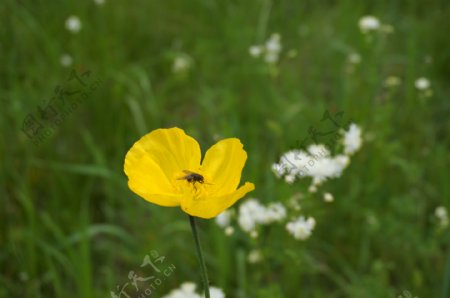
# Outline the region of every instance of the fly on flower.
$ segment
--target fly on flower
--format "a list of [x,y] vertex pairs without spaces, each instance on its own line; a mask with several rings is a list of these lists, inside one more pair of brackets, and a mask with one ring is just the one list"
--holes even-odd
[[187,170],[182,171],[186,174],[184,177],[178,178],[178,180],[185,180],[189,183],[191,183],[195,186],[194,187],[196,191],[197,189],[195,185],[196,182],[203,184],[204,183],[209,184],[211,183],[206,183],[203,176],[197,173],[194,173]]
[[183,177],[177,179],[182,180],[186,180],[187,182],[195,184],[195,182],[204,183],[204,177],[201,175],[200,174],[191,172],[187,170],[183,170],[183,171],[186,175]]
[[124,170],[128,178],[128,184],[131,190],[146,200],[155,204],[169,207],[180,206],[182,210],[190,215],[205,218],[211,218],[216,216],[232,205],[238,200],[254,189],[254,185],[248,182],[238,188],[242,172],[247,156],[239,139],[233,138],[221,140],[209,149],[202,160],[200,147],[197,141],[178,128],[157,129],[144,136],[132,146],[125,157]]

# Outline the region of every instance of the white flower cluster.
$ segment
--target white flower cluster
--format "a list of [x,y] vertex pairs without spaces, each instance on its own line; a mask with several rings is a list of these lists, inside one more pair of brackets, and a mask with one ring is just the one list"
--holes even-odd
[[272,165],[272,169],[278,177],[283,177],[287,183],[293,183],[297,178],[312,177],[311,191],[315,192],[315,187],[320,185],[325,181],[331,178],[335,178],[340,177],[343,171],[348,165],[350,161],[350,155],[359,150],[362,144],[361,133],[361,129],[355,124],[351,124],[348,131],[345,132],[342,141],[344,145],[344,154],[339,154],[332,156],[324,144],[315,144],[308,147],[306,152],[302,150],[291,150],[282,155],[279,162]]
[[[243,231],[248,233],[253,237],[257,237],[257,229],[258,225],[268,225],[272,223],[282,221],[286,216],[286,209],[282,203],[270,203],[267,207],[261,204],[257,199],[251,198],[242,203],[239,208],[237,221],[240,227]],[[215,220],[220,227],[224,228],[227,235],[231,234],[232,228],[230,225],[233,214],[232,210],[227,210],[217,216]]]
[[283,220],[286,216],[286,210],[284,206],[280,203],[272,203],[266,207],[264,205],[260,204],[258,200],[254,199],[250,199],[240,205],[239,212],[238,223],[242,230],[256,236],[256,229],[258,225],[266,225]]
[[439,221],[440,226],[443,228],[447,227],[449,225],[449,221],[447,209],[443,206],[440,206],[435,209],[435,215],[436,217]]
[[[267,225],[277,222],[283,222],[287,217],[287,211],[285,206],[281,203],[272,203],[267,206],[262,205],[256,198],[251,198],[242,203],[239,208],[237,222],[241,229],[252,237],[257,237],[258,233],[257,230],[258,226]],[[309,216],[306,220],[302,215],[300,217],[287,223],[286,228],[294,237],[295,239],[304,240],[311,236],[315,223],[315,219]],[[218,225],[225,229],[225,233],[229,236],[228,229],[232,229],[231,225],[231,220],[234,214],[232,210],[227,210],[215,218],[215,220]],[[248,261],[251,263],[258,263],[262,258],[261,251],[255,250],[248,255]],[[331,203],[334,199],[330,193],[324,193],[324,200]]]
[[254,45],[249,48],[249,53],[253,58],[258,58],[264,54],[264,61],[268,64],[274,64],[279,61],[279,56],[281,52],[282,48],[281,41],[281,36],[277,33],[273,33],[270,37],[265,43],[264,45]]
[[382,24],[379,19],[374,16],[370,15],[367,15],[360,18],[358,23],[360,30],[363,34],[367,34],[372,32],[381,31],[385,33],[391,33],[394,31],[394,27],[392,25],[386,24]]
[[304,240],[310,237],[314,228],[316,223],[314,218],[310,217],[306,219],[303,215],[291,221],[286,224],[286,228],[290,234],[292,234],[294,238],[300,240]]
[[[306,151],[300,150],[292,150],[285,153],[281,158],[279,163],[273,165],[273,170],[278,177],[283,177],[289,183],[294,182],[297,178],[312,177],[312,183],[309,189],[311,193],[317,191],[317,187],[328,179],[338,177],[349,163],[350,159],[350,155],[359,150],[362,144],[361,129],[355,124],[350,124],[348,131],[343,131],[342,142],[345,154],[338,154],[332,157],[325,145],[319,144],[310,145]],[[215,221],[220,227],[224,228],[227,235],[231,235],[234,230],[231,224],[233,218],[236,214],[239,228],[253,237],[258,237],[257,227],[277,222],[283,222],[287,217],[287,208],[281,203],[272,203],[266,206],[262,205],[256,198],[251,198],[242,203],[236,213],[232,210],[227,210],[216,217]],[[295,239],[304,240],[310,237],[315,226],[316,222],[312,217],[305,218],[303,215],[285,224],[289,233],[293,235]],[[298,194],[291,198],[289,205],[294,210],[299,211],[301,208],[298,201],[302,196]],[[325,192],[323,195],[323,200],[328,203],[334,202],[333,194]],[[259,255],[255,253],[249,256],[249,262],[257,262]]]
[[[312,145],[308,147],[307,152],[300,150],[292,150],[287,152],[280,158],[280,162],[273,165],[272,168],[277,176],[280,177],[284,176],[285,181],[290,184],[294,182],[297,178],[312,177],[313,180],[312,185],[319,185],[330,178],[335,178],[340,176],[343,170],[349,164],[349,157],[345,155],[339,155],[331,157],[328,150],[324,145]],[[314,149],[319,147],[323,149],[317,153]]]
[[[203,296],[196,293],[196,286],[194,283],[190,282],[186,282],[181,285],[179,289],[175,289],[173,290],[168,294],[162,297],[163,298],[202,298]],[[224,293],[221,289],[214,287],[210,287],[210,294],[211,298],[225,298],[225,294]]]

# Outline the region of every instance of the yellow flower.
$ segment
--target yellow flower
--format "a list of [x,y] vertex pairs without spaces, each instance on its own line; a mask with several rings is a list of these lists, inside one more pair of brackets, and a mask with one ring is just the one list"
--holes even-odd
[[128,178],[128,185],[131,190],[146,200],[155,204],[168,207],[179,206],[189,215],[204,218],[211,218],[216,216],[232,205],[238,200],[254,189],[254,184],[247,182],[239,188],[238,187],[247,156],[239,139],[230,138],[219,141],[209,149],[201,162],[201,150],[197,141],[178,128],[157,129],[144,136],[132,146],[125,157],[124,170]]

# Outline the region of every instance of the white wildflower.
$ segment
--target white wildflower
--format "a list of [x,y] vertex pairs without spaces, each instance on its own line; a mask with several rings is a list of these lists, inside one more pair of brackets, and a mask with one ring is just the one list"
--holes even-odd
[[359,23],[359,27],[362,33],[367,33],[371,31],[375,31],[379,29],[381,25],[379,19],[373,16],[369,15],[361,18],[360,17]]
[[314,228],[316,223],[314,218],[310,217],[306,220],[304,216],[301,216],[291,221],[286,224],[286,228],[290,234],[292,234],[295,239],[300,240],[304,240],[310,237]]
[[72,55],[67,54],[63,54],[60,58],[60,62],[63,67],[68,67],[72,65],[73,64],[73,60],[71,56]]
[[78,16],[72,15],[66,19],[65,25],[66,29],[73,33],[78,33],[81,29],[82,25],[80,20]]
[[225,235],[230,236],[234,233],[234,229],[231,225],[231,220],[234,214],[234,210],[228,209],[218,215],[215,219],[217,225],[224,229],[224,231]]
[[319,185],[331,178],[336,178],[341,176],[342,172],[347,166],[349,162],[349,157],[342,155],[338,155],[334,157],[326,157],[316,160],[311,160],[308,162],[307,175],[313,178],[313,185]]
[[440,224],[443,229],[449,225],[449,221],[447,209],[443,206],[438,206],[435,210],[435,215],[439,221]]
[[215,218],[216,224],[223,228],[225,228],[230,225],[232,215],[232,211],[230,210],[225,210],[225,211],[221,213]]
[[350,162],[350,158],[346,155],[338,155],[334,157],[334,160],[339,166],[340,167],[344,168],[347,167]]
[[443,206],[439,206],[435,209],[435,213],[436,217],[440,218],[444,218],[448,216],[448,214],[446,208]]
[[269,224],[273,222],[278,222],[283,220],[286,216],[286,209],[283,204],[279,203],[272,203],[270,204],[269,204],[265,211],[264,225],[265,224]]
[[284,166],[281,164],[274,163],[271,168],[274,173],[278,179],[279,178],[282,177],[285,173],[286,175],[286,169],[282,167]]
[[252,264],[254,264],[260,262],[262,259],[262,254],[260,250],[254,249],[255,250],[250,251],[249,255],[248,253],[247,261]]
[[429,89],[431,84],[430,85],[430,81],[427,78],[423,77],[419,77],[415,82],[415,86],[417,89],[422,91],[425,90]]
[[273,33],[270,38],[266,41],[265,48],[267,52],[273,53],[277,53],[277,54],[281,51],[282,47],[281,42],[281,36],[277,33]]
[[94,0],[95,4],[99,6],[103,5],[105,2],[105,0]]
[[200,294],[195,293],[196,289],[196,285],[194,283],[190,282],[186,282],[181,285],[179,289],[175,289],[173,290],[168,294],[162,297],[163,298],[201,298]]
[[225,235],[230,236],[234,233],[234,228],[231,226],[227,226],[229,227],[226,227],[224,231],[225,233]]
[[324,193],[323,198],[325,202],[333,202],[334,200],[334,198],[332,194],[327,192],[328,193]]
[[274,65],[279,59],[280,54],[282,49],[281,40],[281,36],[277,33],[273,33],[266,41],[263,45],[253,45],[249,47],[249,55],[255,58],[258,58],[264,55],[263,60],[268,64]]
[[180,287],[180,289],[186,292],[194,292],[196,289],[196,284],[192,282],[187,282],[183,283]]
[[318,159],[325,157],[330,156],[330,152],[326,146],[322,144],[311,144],[307,149],[308,153],[315,158]]
[[260,203],[255,199],[250,199],[240,205],[238,222],[242,230],[246,232],[251,234],[252,237],[257,237],[256,229],[258,225],[266,225],[283,220],[286,216],[287,212],[285,207],[280,203],[271,203],[266,207]]
[[[204,297],[204,295],[200,295],[196,293],[196,288],[197,288],[195,284],[191,282],[184,282],[180,287],[180,288],[172,290],[170,293],[162,297],[163,298],[200,298]],[[210,297],[213,298],[224,298],[226,297],[224,293],[220,288],[214,287],[210,287]]]
[[354,153],[360,149],[362,142],[361,134],[361,130],[356,124],[352,123],[349,128],[349,130],[345,132],[343,141],[344,145],[344,153],[348,155],[350,155]]
[[282,49],[281,40],[281,36],[277,33],[273,33],[267,41],[266,40],[265,47],[265,54],[264,58],[265,62],[269,64],[273,64],[277,62],[279,60],[279,56]]
[[290,182],[294,180],[291,176],[294,175],[299,178],[312,177],[314,185],[318,185],[330,178],[334,178],[339,177],[349,162],[349,158],[344,155],[331,156],[329,151],[323,144],[309,146],[307,153],[301,150],[291,150],[282,155],[279,163],[272,166],[277,176],[281,177],[286,174],[285,181]]
[[242,230],[249,233],[255,230],[257,225],[263,222],[264,215],[265,211],[265,207],[260,204],[258,200],[252,198],[247,200],[242,204],[240,205],[239,210],[239,214],[238,223]]
[[303,167],[306,166],[308,161],[310,157],[307,153],[301,150],[292,150],[287,152],[280,158],[280,162],[278,164],[274,164],[272,168],[275,169],[278,176],[282,176],[286,174],[298,175]]
[[295,180],[296,176],[291,174],[289,174],[284,177],[286,183],[291,184],[294,182],[295,182]]
[[317,187],[314,185],[310,185],[308,189],[308,192],[312,193],[316,193],[317,191]]
[[264,47],[260,45],[254,45],[249,48],[249,53],[252,57],[257,58],[261,56],[264,50]]
[[191,68],[192,64],[192,59],[186,54],[178,54],[175,58],[172,65],[172,72],[175,73],[181,73],[185,72]]
[[224,298],[226,297],[224,292],[220,289],[215,287],[210,287],[210,297],[213,298]]

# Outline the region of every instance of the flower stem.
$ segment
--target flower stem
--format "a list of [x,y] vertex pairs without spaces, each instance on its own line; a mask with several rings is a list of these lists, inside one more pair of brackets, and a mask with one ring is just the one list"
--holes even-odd
[[205,298],[210,298],[209,285],[207,273],[206,266],[201,247],[200,243],[198,230],[197,227],[196,218],[193,216],[189,215],[190,223],[195,242],[196,248],[197,253],[201,268],[201,272],[203,283],[205,294]]

